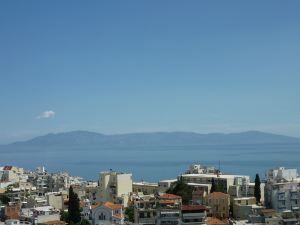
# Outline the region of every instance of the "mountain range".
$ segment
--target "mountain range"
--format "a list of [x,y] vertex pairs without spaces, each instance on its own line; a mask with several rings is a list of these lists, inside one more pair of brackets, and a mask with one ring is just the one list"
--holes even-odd
[[0,149],[14,149],[48,147],[62,148],[85,147],[96,147],[100,149],[103,147],[136,147],[143,146],[141,147],[162,146],[181,146],[204,145],[228,145],[251,144],[281,144],[300,143],[300,139],[281,135],[256,131],[250,131],[238,133],[228,133],[230,134],[218,133],[202,134],[191,132],[163,132],[141,133],[120,134],[108,135],[94,132],[84,131],[70,131],[72,132],[56,133],[52,133],[25,141],[17,142],[7,145],[2,145]]

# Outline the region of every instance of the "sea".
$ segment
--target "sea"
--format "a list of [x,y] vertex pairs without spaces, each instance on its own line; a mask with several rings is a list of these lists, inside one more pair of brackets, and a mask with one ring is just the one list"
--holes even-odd
[[294,168],[300,169],[300,143],[297,144],[261,144],[239,145],[212,145],[190,146],[168,146],[134,147],[103,148],[95,147],[59,148],[50,148],[6,150],[0,149],[0,166],[8,165],[12,165],[32,170],[39,166],[44,166],[50,172],[64,171],[74,176],[80,176],[87,180],[97,180],[100,171],[112,170],[121,172],[132,173],[133,181],[142,181],[155,182],[165,179],[174,179],[179,175],[185,172],[191,164],[198,164],[218,167],[225,174],[249,175],[252,179],[257,172],[263,180],[267,169],[279,167]]

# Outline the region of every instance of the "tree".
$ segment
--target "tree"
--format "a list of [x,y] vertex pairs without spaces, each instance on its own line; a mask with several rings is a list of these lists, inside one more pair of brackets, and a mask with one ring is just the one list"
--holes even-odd
[[212,178],[211,189],[210,188],[210,193],[216,192],[217,189],[216,184],[214,178]]
[[256,174],[255,180],[254,195],[255,199],[256,197],[256,202],[257,204],[260,203],[261,195],[261,190],[260,186],[261,184],[260,179],[258,174]]
[[78,197],[76,193],[74,193],[72,186],[70,186],[69,191],[69,197],[68,214],[68,221],[69,223],[73,222],[75,224],[81,221],[80,209],[79,205],[79,201]]
[[79,225],[91,225],[91,223],[86,219],[80,219],[82,220],[78,223],[76,224]]
[[129,222],[134,222],[134,208],[132,207],[127,207],[125,210],[125,214],[128,218]]
[[167,193],[171,194],[175,194],[176,195],[181,196],[183,205],[184,204],[189,204],[189,203],[192,199],[192,194],[193,190],[191,186],[188,186],[185,182],[184,184],[183,180],[181,176],[167,191]]
[[60,216],[60,220],[63,221],[67,222],[69,218],[69,216],[68,212],[64,211],[61,211]]
[[7,203],[11,200],[10,199],[5,192],[4,194],[0,195],[0,202],[3,204],[9,204]]

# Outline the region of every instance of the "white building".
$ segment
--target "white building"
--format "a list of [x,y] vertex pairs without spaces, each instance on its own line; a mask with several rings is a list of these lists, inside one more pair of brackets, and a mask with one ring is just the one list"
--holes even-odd
[[132,191],[133,189],[132,174],[129,174],[112,171],[107,171],[105,172],[101,172],[99,176],[99,189],[97,198],[97,202],[102,203],[107,201],[117,203],[117,202],[122,204],[125,206],[127,206],[129,195]]
[[158,192],[161,193],[166,193],[166,192],[171,186],[173,184],[178,180],[176,179],[172,179],[170,180],[162,180],[158,182]]
[[298,175],[297,169],[287,169],[284,167],[278,167],[280,168],[270,169],[266,172],[266,181],[271,182],[276,182],[284,180],[285,181],[292,181],[298,178],[299,178]]
[[249,176],[237,175],[232,175],[214,174],[183,174],[179,177],[181,177],[185,183],[189,183],[208,184],[212,184],[213,181],[218,185],[223,187],[225,189],[223,190],[219,190],[227,193],[230,185],[235,185],[240,182],[244,179],[246,180],[250,180],[250,178]]
[[266,206],[274,209],[278,212],[282,212],[288,210],[290,210],[296,214],[300,214],[300,209],[299,211],[300,205],[300,179],[296,169],[286,169],[283,167],[279,167],[281,168],[268,170],[266,174],[265,195],[265,202]]

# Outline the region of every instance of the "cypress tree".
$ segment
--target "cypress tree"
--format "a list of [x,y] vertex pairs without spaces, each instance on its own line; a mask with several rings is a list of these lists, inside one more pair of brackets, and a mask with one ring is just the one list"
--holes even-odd
[[256,174],[255,181],[254,195],[256,199],[256,202],[257,204],[260,203],[261,196],[261,192],[260,185],[261,184],[260,179],[258,174]]
[[79,201],[78,197],[76,193],[74,193],[72,186],[70,186],[69,191],[69,197],[68,214],[68,221],[69,223],[73,222],[75,224],[79,222],[80,222],[81,219]]
[[189,204],[189,203],[192,199],[192,194],[193,190],[191,186],[188,185],[184,182],[182,177],[180,177],[166,192],[166,193],[173,194],[177,195],[182,197],[182,203],[185,204]]
[[210,193],[216,192],[217,189],[216,184],[214,178],[212,178],[211,189],[210,188]]

